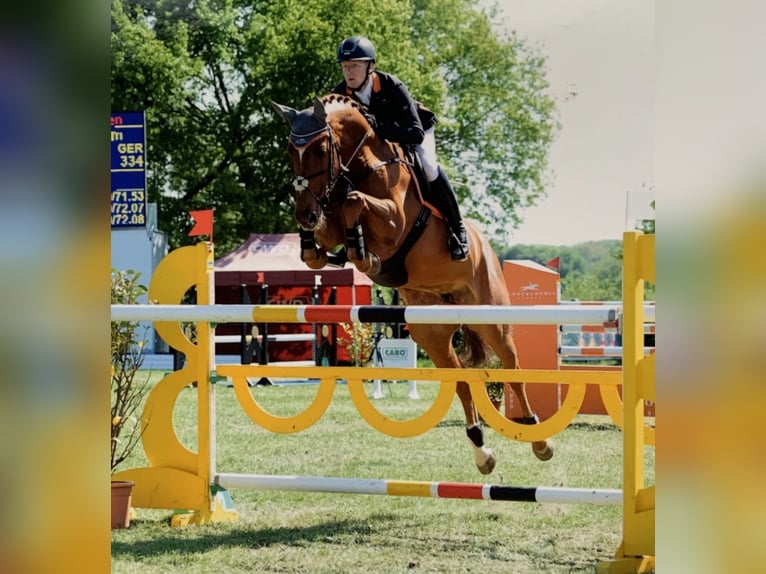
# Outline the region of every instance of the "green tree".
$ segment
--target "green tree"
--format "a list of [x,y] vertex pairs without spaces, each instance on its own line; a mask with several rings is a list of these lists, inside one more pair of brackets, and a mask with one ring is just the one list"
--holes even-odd
[[618,268],[620,264],[617,255],[620,244],[617,240],[601,240],[585,242],[572,246],[524,245],[517,245],[500,251],[499,256],[501,260],[510,259],[530,259],[544,266],[554,258],[559,257],[559,274],[563,280],[571,274],[581,273],[605,275],[601,270],[602,266]]
[[[655,234],[655,219],[643,219],[636,224],[635,229],[646,234]],[[655,301],[655,285],[647,282],[644,289],[644,300],[649,301]],[[623,254],[623,249],[621,244],[615,249],[615,258],[622,262]],[[652,210],[656,210],[655,201],[653,200],[650,204]]]
[[562,287],[562,300],[597,301],[617,301],[622,299],[621,278],[618,267],[618,273],[617,277],[610,277],[596,274],[576,273],[570,275],[561,281]]
[[560,258],[559,272],[561,279],[562,300],[600,301],[621,299],[621,244],[616,239],[584,242],[573,246],[518,245],[506,249],[500,253],[500,259],[529,259],[543,265],[556,257]]
[[466,214],[478,219],[497,242],[522,220],[523,211],[544,195],[548,148],[558,127],[553,99],[546,93],[545,59],[513,35],[495,32],[493,12],[480,11],[469,0],[360,0],[354,3],[337,0],[278,0],[256,3],[239,0],[112,0],[112,111],[144,110],[147,114],[148,174],[149,198],[159,204],[160,228],[169,232],[173,248],[188,243],[189,210],[214,208],[217,251],[226,253],[253,232],[276,233],[295,231],[284,123],[271,112],[270,100],[300,108],[310,106],[314,97],[329,91],[341,77],[335,61],[335,49],[343,37],[361,32],[371,37],[379,52],[379,67],[403,78],[415,96],[440,115],[437,138],[440,158],[451,173],[465,205]]

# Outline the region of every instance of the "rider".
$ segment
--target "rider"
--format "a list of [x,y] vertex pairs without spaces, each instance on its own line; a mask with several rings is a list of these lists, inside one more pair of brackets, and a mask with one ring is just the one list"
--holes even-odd
[[453,260],[463,260],[467,258],[469,250],[466,232],[460,213],[456,195],[444,170],[439,166],[436,156],[434,129],[437,119],[432,112],[413,99],[404,83],[394,76],[375,69],[376,51],[370,40],[362,36],[353,36],[341,41],[337,53],[337,62],[341,64],[344,80],[334,88],[333,92],[350,96],[365,106],[367,111],[366,117],[377,134],[390,141],[405,145],[412,145],[418,155],[432,192],[430,199],[441,212],[450,231],[449,248]]

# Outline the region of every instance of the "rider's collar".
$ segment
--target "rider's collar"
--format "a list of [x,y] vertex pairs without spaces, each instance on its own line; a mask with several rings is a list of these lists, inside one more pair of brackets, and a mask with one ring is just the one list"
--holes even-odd
[[372,92],[373,84],[377,78],[377,74],[374,72],[372,72],[365,82],[365,83],[361,90],[355,90],[354,93],[358,100],[360,100],[363,104],[367,106],[370,104],[370,100]]

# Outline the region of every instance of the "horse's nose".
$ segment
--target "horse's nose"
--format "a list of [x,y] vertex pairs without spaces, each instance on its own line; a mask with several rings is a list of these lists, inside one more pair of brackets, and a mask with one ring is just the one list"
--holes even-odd
[[299,224],[305,229],[314,229],[318,222],[318,216],[314,209],[306,209],[304,210],[296,210],[295,217]]

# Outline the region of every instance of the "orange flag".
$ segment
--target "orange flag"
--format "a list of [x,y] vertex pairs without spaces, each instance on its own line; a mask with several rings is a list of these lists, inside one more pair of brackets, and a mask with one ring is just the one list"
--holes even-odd
[[560,261],[560,257],[558,255],[557,257],[551,260],[546,263],[546,266],[559,270]]
[[213,219],[214,209],[209,210],[194,211],[188,212],[195,222],[195,224],[187,236],[209,235],[212,244],[213,238]]

